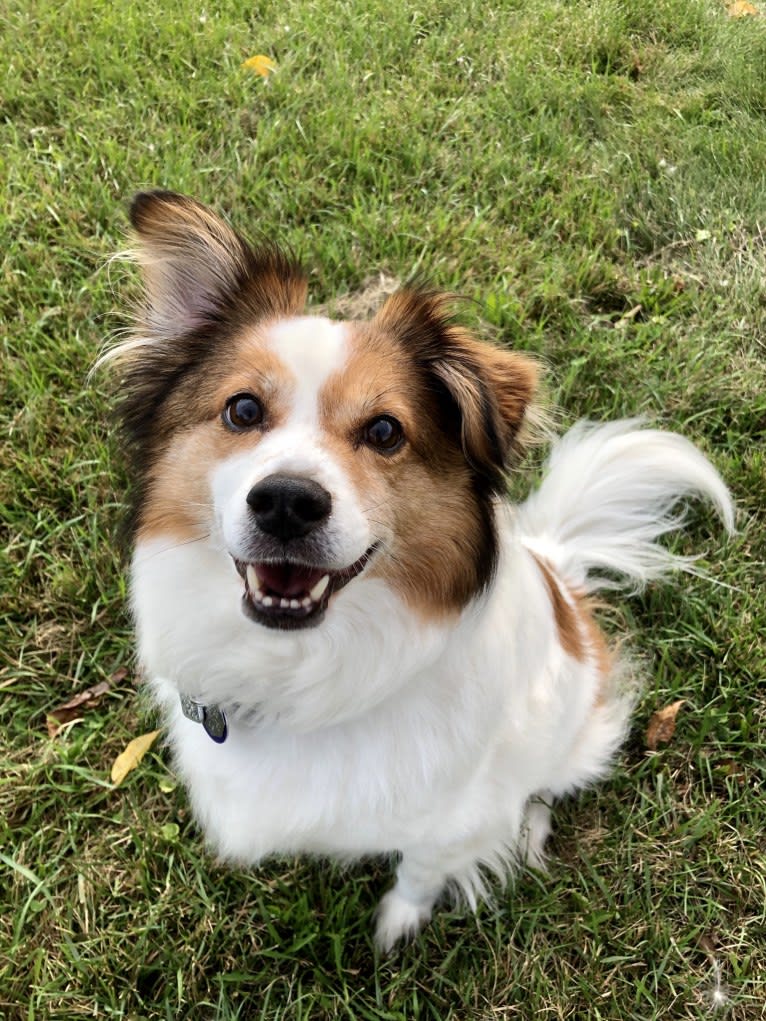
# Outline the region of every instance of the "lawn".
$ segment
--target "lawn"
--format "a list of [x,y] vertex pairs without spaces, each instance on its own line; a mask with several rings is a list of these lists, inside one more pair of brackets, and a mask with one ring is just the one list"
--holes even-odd
[[[3,724],[0,740],[0,1016],[11,1021],[88,1017],[297,1021],[434,1019],[756,1019],[766,1003],[766,814],[764,749],[766,653],[766,16],[730,17],[720,0],[518,0],[400,3],[372,0],[190,1],[6,0],[1,9],[0,138],[5,186],[0,201],[2,372],[0,663]],[[126,483],[109,419],[110,381],[87,376],[102,342],[123,327],[135,275],[110,257],[125,245],[126,205],[134,190],[166,186],[208,202],[246,233],[273,235],[294,248],[311,270],[313,302],[354,294],[381,272],[400,280],[416,274],[469,297],[468,320],[498,341],[536,354],[547,367],[547,394],[559,424],[642,413],[700,443],[731,485],[738,507],[738,535],[727,543],[713,519],[700,511],[677,548],[702,553],[709,579],[689,578],[614,603],[607,624],[628,633],[647,674],[632,733],[610,781],[558,810],[549,873],[526,873],[475,917],[446,909],[413,945],[387,959],[376,959],[370,937],[373,906],[390,879],[386,862],[353,869],[294,859],[247,872],[223,868],[206,852],[160,743],[118,789],[109,780],[110,763],[130,739],[155,725],[138,687],[126,608],[125,554],[117,539]],[[644,735],[653,710],[683,698],[672,741],[649,753]],[[48,714],[78,693],[105,681],[109,690],[51,737]],[[278,67],[266,80],[241,64],[254,53],[270,55]],[[512,485],[522,493],[541,456],[536,451]]]

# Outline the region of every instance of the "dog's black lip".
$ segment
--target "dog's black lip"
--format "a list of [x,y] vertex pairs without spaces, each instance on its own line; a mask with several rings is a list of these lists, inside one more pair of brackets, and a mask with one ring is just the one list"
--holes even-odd
[[[242,608],[245,615],[256,622],[272,629],[287,630],[296,630],[317,626],[324,618],[330,598],[352,580],[361,574],[379,547],[379,542],[371,545],[360,558],[346,567],[338,570],[296,559],[286,557],[284,561],[302,567],[309,567],[329,575],[329,582],[325,591],[312,609],[298,608],[283,608],[279,606],[264,607],[256,605],[250,594],[247,581],[247,567],[260,561],[243,561],[235,557],[233,559],[236,569],[245,582],[245,591],[242,597]],[[272,560],[262,562],[279,562]]]

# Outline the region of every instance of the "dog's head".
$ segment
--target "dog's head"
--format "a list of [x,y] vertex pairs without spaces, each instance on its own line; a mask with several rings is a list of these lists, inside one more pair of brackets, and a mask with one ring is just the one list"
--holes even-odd
[[134,523],[137,543],[164,536],[177,543],[206,541],[239,571],[243,609],[256,626],[292,631],[317,626],[332,609],[337,594],[366,576],[382,579],[421,618],[438,618],[460,610],[490,582],[497,556],[492,500],[502,489],[536,384],[536,365],[524,356],[478,342],[454,322],[450,297],[422,289],[403,290],[390,297],[370,322],[341,322],[305,314],[306,278],[291,260],[269,245],[257,252],[205,207],[177,194],[157,192],[137,195],[130,212],[146,291],[134,338],[117,350],[123,362],[121,415],[134,459],[137,493]]

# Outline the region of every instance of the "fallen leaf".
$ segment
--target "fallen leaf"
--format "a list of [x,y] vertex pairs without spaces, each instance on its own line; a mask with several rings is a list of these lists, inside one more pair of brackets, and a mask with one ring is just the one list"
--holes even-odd
[[127,678],[129,670],[123,666],[116,669],[110,676],[110,680],[112,684],[118,684]]
[[649,750],[655,751],[659,743],[668,743],[674,735],[676,723],[676,718],[680,708],[686,700],[682,699],[654,712],[648,724],[646,735],[646,744]]
[[642,304],[638,304],[632,308],[621,316],[621,317],[615,324],[615,329],[624,329],[629,323],[635,319],[638,314],[642,311]]
[[96,707],[101,698],[111,687],[111,681],[102,681],[97,684],[77,694],[71,699],[48,713],[46,721],[49,736],[54,737],[60,732],[61,728],[82,716],[84,711]]
[[160,733],[159,729],[133,739],[114,761],[111,770],[111,781],[117,787],[125,778],[141,761]]
[[758,16],[761,14],[760,10],[747,0],[736,0],[736,2],[727,5],[727,12],[730,17],[739,18],[750,16]]
[[277,69],[277,63],[271,58],[265,55],[259,54],[253,56],[242,62],[242,67],[249,69],[261,77],[266,78]]

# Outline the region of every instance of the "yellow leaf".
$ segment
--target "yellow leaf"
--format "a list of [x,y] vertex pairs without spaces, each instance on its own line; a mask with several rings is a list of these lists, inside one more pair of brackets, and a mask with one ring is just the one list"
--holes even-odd
[[646,745],[651,750],[656,750],[659,743],[669,743],[675,732],[676,718],[679,710],[686,700],[681,699],[654,712],[649,722],[646,735]]
[[739,18],[749,16],[757,16],[761,14],[760,10],[751,3],[746,0],[734,0],[736,1],[727,5],[727,12],[730,17]]
[[246,68],[250,70],[264,78],[268,78],[269,75],[276,70],[277,66],[276,62],[268,56],[259,54],[249,58],[242,63],[242,67]]
[[124,751],[115,759],[111,769],[111,780],[115,786],[119,785],[125,778],[141,761],[160,733],[159,729],[140,736],[130,741]]

